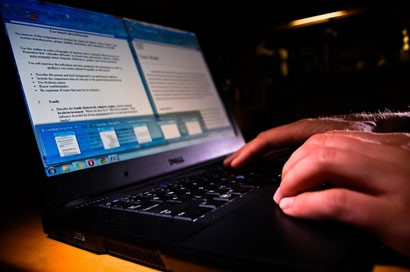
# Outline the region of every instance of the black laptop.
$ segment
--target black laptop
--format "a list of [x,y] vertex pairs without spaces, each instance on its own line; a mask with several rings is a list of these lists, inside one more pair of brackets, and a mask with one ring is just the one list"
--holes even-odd
[[371,254],[373,247],[368,236],[356,228],[338,223],[306,221],[285,216],[271,199],[280,181],[280,171],[287,156],[236,171],[222,167],[222,160],[245,144],[240,129],[222,101],[207,65],[196,35],[192,32],[131,19],[42,1],[2,0],[1,6],[3,37],[8,37],[7,51],[15,64],[15,74],[21,88],[6,90],[20,94],[24,107],[15,111],[26,111],[33,132],[26,137],[33,137],[38,148],[38,160],[41,174],[42,208],[42,222],[45,235],[56,240],[100,254],[109,254],[165,271],[187,271],[188,266],[207,270],[238,271],[371,271]]

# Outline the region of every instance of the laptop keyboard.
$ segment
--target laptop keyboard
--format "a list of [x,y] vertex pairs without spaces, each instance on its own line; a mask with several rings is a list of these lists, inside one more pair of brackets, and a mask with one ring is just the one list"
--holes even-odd
[[209,168],[199,174],[193,176],[176,178],[159,184],[158,186],[142,192],[133,192],[106,200],[97,204],[100,207],[138,213],[148,214],[157,216],[177,218],[182,220],[195,221],[203,217],[210,212],[215,212],[216,210],[229,204],[249,193],[257,189],[264,183],[270,183],[275,182],[279,185],[282,165],[278,164],[276,167],[271,164],[259,165],[258,168],[237,170],[228,169],[219,164]]

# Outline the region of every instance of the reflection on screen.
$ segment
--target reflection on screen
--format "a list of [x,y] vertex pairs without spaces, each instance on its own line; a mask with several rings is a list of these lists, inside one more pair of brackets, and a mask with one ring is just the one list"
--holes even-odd
[[119,17],[49,3],[19,0],[4,0],[1,7],[2,16],[15,59],[32,124],[47,175],[51,176],[98,166],[196,144],[234,133],[211,77],[194,33]]

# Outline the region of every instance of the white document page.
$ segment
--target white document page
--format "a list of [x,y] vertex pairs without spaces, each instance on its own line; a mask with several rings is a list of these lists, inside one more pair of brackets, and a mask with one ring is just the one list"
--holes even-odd
[[19,71],[34,125],[40,124],[86,120],[148,115],[153,113],[130,50],[126,40],[88,34],[39,27],[35,26],[7,23],[7,27]]
[[230,126],[229,122],[216,89],[213,83],[201,52],[197,50],[184,47],[164,45],[139,41],[133,41],[134,47],[156,107],[159,114],[174,112],[179,112],[190,111],[199,109],[202,116],[208,129],[224,127]]

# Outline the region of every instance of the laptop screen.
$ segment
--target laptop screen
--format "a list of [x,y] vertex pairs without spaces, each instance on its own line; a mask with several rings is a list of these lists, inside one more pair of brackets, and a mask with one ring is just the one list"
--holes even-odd
[[195,33],[125,18],[40,1],[4,0],[1,3],[2,17],[14,56],[24,96],[46,175],[55,176],[110,164],[213,141],[236,134],[209,72]]

